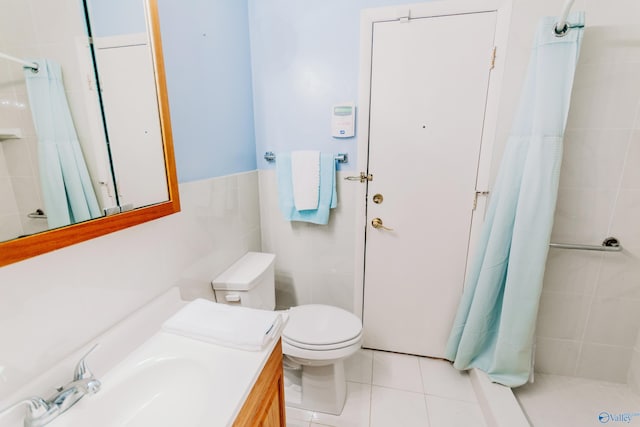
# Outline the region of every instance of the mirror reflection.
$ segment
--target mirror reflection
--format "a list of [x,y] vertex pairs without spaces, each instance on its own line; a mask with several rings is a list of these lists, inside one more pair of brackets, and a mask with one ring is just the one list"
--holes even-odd
[[[153,64],[143,1],[126,2],[129,13],[112,16],[108,0],[38,2],[37,8],[23,0],[0,0],[0,7],[3,11],[0,21],[0,242],[169,200]],[[62,19],[49,20],[53,11]]]

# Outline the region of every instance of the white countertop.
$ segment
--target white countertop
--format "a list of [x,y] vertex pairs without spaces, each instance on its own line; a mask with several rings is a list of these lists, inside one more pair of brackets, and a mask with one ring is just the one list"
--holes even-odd
[[[91,426],[96,427],[106,427],[146,425],[140,420],[127,419],[113,415],[118,413],[117,405],[107,406],[122,391],[126,391],[127,401],[148,404],[155,413],[161,412],[167,426],[178,425],[182,427],[217,426],[232,425],[277,342],[280,332],[263,351],[247,351],[224,347],[160,331],[161,323],[185,305],[185,301],[180,300],[178,291],[173,289],[141,309],[66,359],[32,384],[22,389],[14,397],[18,400],[33,394],[48,398],[51,390],[60,383],[55,381],[62,375],[68,382],[73,371],[73,367],[85,349],[97,342],[101,345],[86,359],[90,368],[102,383],[102,389],[94,396],[87,396],[47,426],[54,427],[75,427],[80,419],[88,422],[84,414],[97,414],[108,409],[108,417],[91,417]],[[184,393],[188,393],[188,417],[173,421],[172,400]],[[16,409],[12,415],[0,418],[0,427],[22,427],[22,409]],[[188,366],[175,357],[176,349],[195,356],[195,366],[191,358]],[[169,369],[157,370],[158,363],[168,363]],[[144,371],[145,364],[156,363],[150,370]],[[194,382],[188,383],[185,377],[191,377]]]

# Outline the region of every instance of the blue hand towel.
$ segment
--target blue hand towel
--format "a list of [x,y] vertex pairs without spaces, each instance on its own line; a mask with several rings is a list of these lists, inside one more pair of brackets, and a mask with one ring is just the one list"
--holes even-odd
[[336,179],[335,180],[336,170],[335,160],[333,154],[321,154],[320,159],[320,188],[318,208],[314,210],[308,210],[300,211],[296,210],[293,195],[293,188],[291,168],[291,157],[290,153],[283,153],[278,155],[277,164],[277,173],[279,202],[279,206],[286,220],[293,221],[308,222],[318,224],[327,224],[329,219],[329,213],[331,208],[335,208],[337,204]]

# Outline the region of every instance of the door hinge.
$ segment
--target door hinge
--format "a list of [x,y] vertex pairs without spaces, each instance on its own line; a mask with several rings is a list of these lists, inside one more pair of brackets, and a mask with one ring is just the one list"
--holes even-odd
[[371,174],[367,174],[364,172],[360,172],[359,176],[348,176],[344,178],[344,180],[353,181],[359,181],[362,183],[373,180],[373,175]]
[[491,56],[490,69],[491,70],[493,70],[495,68],[496,56],[497,47],[495,45],[492,50]]
[[408,23],[411,18],[411,13],[410,9],[404,8],[400,8],[396,9],[396,16],[398,20],[402,23]]
[[472,210],[476,210],[477,206],[478,196],[487,196],[489,193],[489,191],[476,191],[474,195],[473,207]]

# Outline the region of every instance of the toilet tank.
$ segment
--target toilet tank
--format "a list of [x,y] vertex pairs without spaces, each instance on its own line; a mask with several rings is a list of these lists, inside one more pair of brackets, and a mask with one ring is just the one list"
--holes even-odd
[[217,302],[233,305],[237,305],[260,309],[271,310],[275,309],[275,297],[274,268],[275,254],[248,252],[211,282]]

